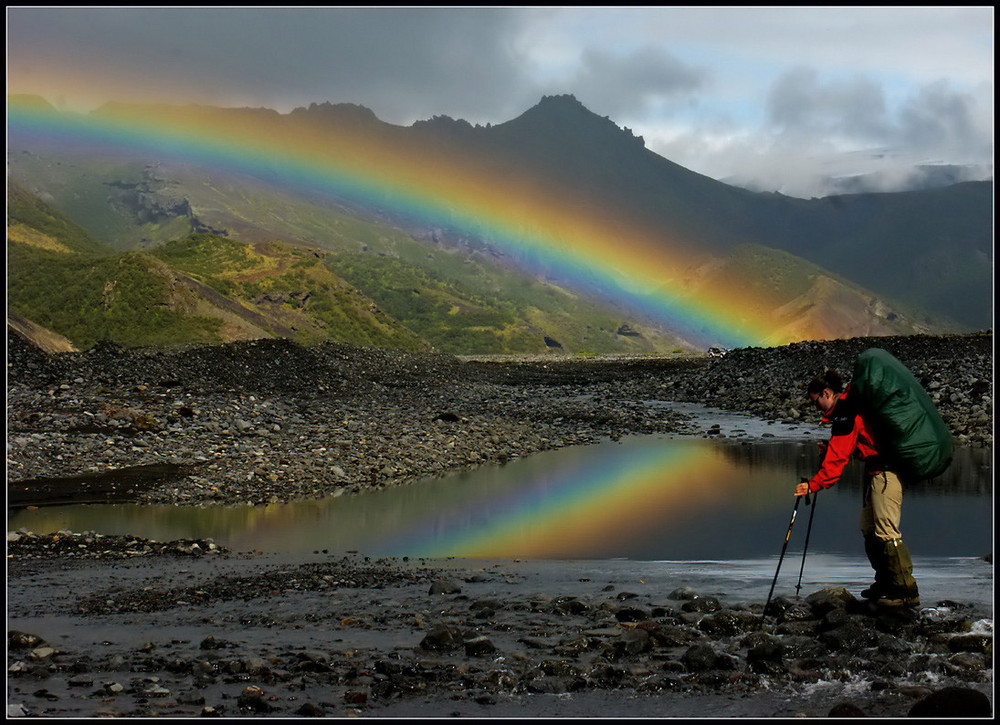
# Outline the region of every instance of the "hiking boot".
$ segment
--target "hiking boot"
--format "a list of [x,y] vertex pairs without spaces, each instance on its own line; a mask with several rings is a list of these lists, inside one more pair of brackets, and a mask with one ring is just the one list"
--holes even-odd
[[898,590],[894,592],[890,591],[883,592],[876,596],[870,598],[870,603],[878,606],[890,608],[918,607],[920,603],[919,595],[914,591]]
[[887,561],[885,542],[872,535],[867,535],[864,539],[864,546],[866,555],[874,572],[874,583],[868,588],[862,591],[860,595],[863,599],[873,599],[883,595],[886,590],[890,588],[892,578]]
[[877,599],[886,595],[886,593],[883,585],[878,582],[875,582],[868,588],[861,591],[860,597],[864,599]]

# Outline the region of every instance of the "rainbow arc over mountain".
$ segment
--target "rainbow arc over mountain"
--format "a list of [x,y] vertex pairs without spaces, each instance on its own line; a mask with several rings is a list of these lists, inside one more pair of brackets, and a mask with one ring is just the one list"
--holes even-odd
[[692,282],[703,259],[692,240],[671,239],[632,223],[610,208],[584,208],[567,193],[523,174],[500,180],[440,147],[431,153],[393,145],[370,129],[333,130],[328,126],[271,112],[246,112],[190,106],[111,106],[89,114],[62,113],[11,97],[8,101],[8,139],[42,147],[84,148],[195,164],[334,196],[358,204],[386,209],[434,225],[446,225],[479,237],[536,271],[605,296],[657,321],[692,344],[738,346],[782,344],[791,341],[772,314],[777,305],[746,289],[711,288]]

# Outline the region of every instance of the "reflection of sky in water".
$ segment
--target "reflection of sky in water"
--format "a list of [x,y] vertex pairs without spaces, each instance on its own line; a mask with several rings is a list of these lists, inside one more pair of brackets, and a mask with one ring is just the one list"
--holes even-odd
[[[357,550],[371,555],[458,556],[513,558],[625,558],[641,560],[744,559],[773,556],[780,550],[794,502],[791,492],[799,477],[812,474],[819,462],[814,443],[727,444],[696,438],[667,439],[644,437],[613,443],[552,451],[498,466],[359,495],[264,507],[76,506],[11,513],[7,528],[41,532],[61,529],[135,534],[161,540],[210,537],[230,548],[293,552]],[[992,550],[992,467],[989,452],[960,449],[955,463],[940,481],[911,488],[904,493],[902,530],[915,556],[980,556]],[[842,481],[820,495],[809,544],[810,552],[863,556],[857,522],[860,500],[860,471],[851,468]],[[800,505],[788,551],[801,550],[812,507]]]

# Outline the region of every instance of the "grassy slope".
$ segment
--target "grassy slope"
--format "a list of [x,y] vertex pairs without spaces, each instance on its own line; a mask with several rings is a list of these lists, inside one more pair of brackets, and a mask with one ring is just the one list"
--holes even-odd
[[[870,291],[828,270],[788,253],[753,244],[746,244],[735,248],[723,262],[711,269],[699,283],[708,285],[743,288],[766,295],[779,306],[769,313],[775,321],[776,335],[786,328],[799,330],[805,335],[804,339],[864,335],[904,335],[935,330],[957,330],[961,326],[942,315],[930,316],[908,304],[872,295]],[[753,310],[758,315],[764,311]]]
[[276,242],[269,242],[251,246],[235,240],[208,234],[194,234],[185,239],[171,242],[155,250],[153,254],[174,268],[204,283],[229,298],[266,315],[294,332],[299,341],[309,343],[332,339],[358,344],[420,350],[427,346],[420,338],[383,313],[370,300],[330,271],[322,260],[322,254],[309,249]]
[[[457,353],[545,351],[547,335],[569,350],[590,352],[671,350],[678,346],[672,338],[631,319],[632,328],[648,333],[644,338],[615,333],[627,316],[510,269],[483,255],[419,242],[398,228],[360,218],[347,210],[204,177],[198,185],[188,176],[198,208],[212,210],[212,224],[264,216],[273,222],[267,232],[248,224],[245,236],[261,239],[278,229],[300,243],[321,243],[338,251],[325,254],[294,245],[244,243],[212,235],[191,235],[145,252],[115,253],[59,212],[19,188],[10,198],[9,293],[11,308],[63,334],[84,348],[105,337],[125,345],[209,341],[265,333],[268,326],[258,324],[253,334],[234,315],[224,315],[176,282],[177,272],[191,277],[254,313],[263,313],[275,323],[274,328],[307,343],[331,338],[359,344],[415,349],[423,346],[422,338],[440,349]],[[78,170],[63,176],[66,191],[94,182],[93,175]],[[116,166],[114,176],[126,182],[126,169]]]
[[79,347],[86,348],[103,339],[113,340],[125,345],[158,344],[214,340],[217,323],[203,318],[186,316],[165,304],[170,292],[168,279],[141,254],[131,253],[117,255],[67,216],[53,209],[32,194],[11,183],[8,188],[7,297],[9,310],[67,337]]
[[[333,274],[312,251],[275,243],[263,246],[263,253],[245,244],[205,233],[167,244],[154,252],[116,252],[94,239],[85,229],[20,187],[11,184],[8,196],[8,309],[69,338],[77,347],[86,348],[103,339],[129,346],[208,342],[286,331],[290,337],[304,343],[333,339],[354,344],[421,349],[427,344],[380,311],[367,298]],[[238,310],[230,315],[183,280],[187,274],[227,297],[225,308]],[[247,318],[264,323],[255,327]]]
[[125,346],[154,345],[217,341],[219,321],[199,316],[191,316],[169,302],[171,296],[170,279],[154,266],[148,255],[133,252],[109,256],[73,255],[40,249],[16,242],[8,245],[8,303],[10,309],[68,338],[80,348],[87,348],[101,340],[109,340]]

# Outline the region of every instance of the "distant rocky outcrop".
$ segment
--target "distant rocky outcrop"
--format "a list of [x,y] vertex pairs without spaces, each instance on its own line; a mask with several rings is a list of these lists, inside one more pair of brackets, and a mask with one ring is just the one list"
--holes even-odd
[[16,313],[8,311],[7,316],[8,334],[13,333],[25,339],[41,350],[47,353],[78,352],[78,350],[69,339],[42,326]]

